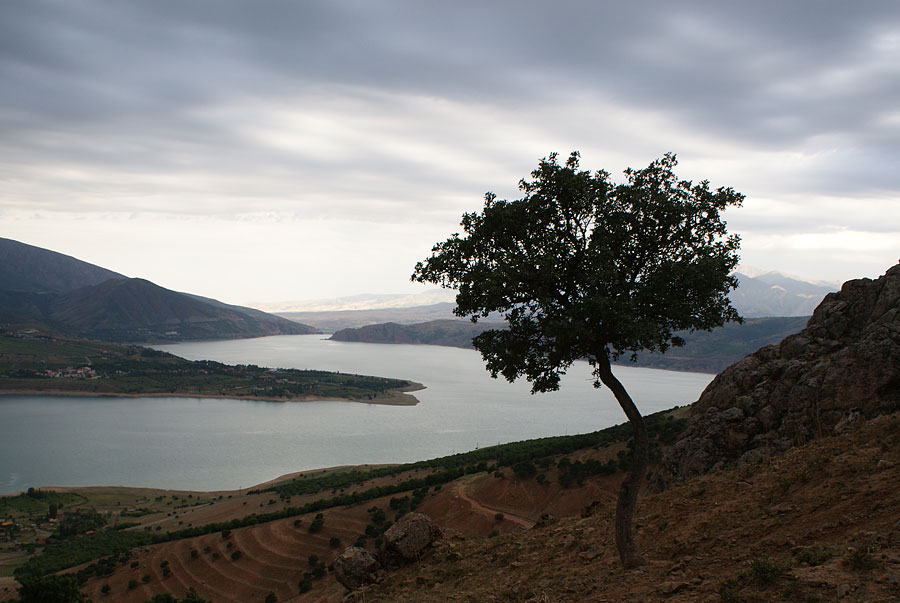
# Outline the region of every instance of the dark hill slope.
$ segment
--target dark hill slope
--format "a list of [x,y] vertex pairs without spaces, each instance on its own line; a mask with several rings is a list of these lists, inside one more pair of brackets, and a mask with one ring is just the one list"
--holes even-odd
[[[622,364],[672,370],[705,372],[716,373],[764,345],[775,343],[802,329],[806,322],[807,317],[749,318],[742,324],[731,323],[712,332],[680,333],[687,343],[684,347],[671,349],[665,354],[639,353],[634,363],[623,359]],[[389,323],[339,330],[331,336],[332,340],[374,343],[396,343],[441,345],[468,348],[472,347],[472,338],[488,329],[504,328],[504,323],[479,322],[474,324],[465,320],[438,320],[408,325]]]
[[504,328],[506,323],[473,323],[469,321],[446,319],[408,325],[398,324],[393,322],[343,329],[334,333],[330,339],[337,341],[374,343],[423,344],[468,348],[472,348],[472,338],[488,329]]
[[39,317],[76,335],[113,341],[146,341],[216,339],[239,338],[286,334],[306,334],[316,332],[312,327],[262,313],[244,312],[224,304],[215,305],[163,288],[143,279],[113,279],[100,284],[61,294],[39,296],[31,295],[27,309],[40,311]]
[[66,255],[5,238],[0,238],[0,289],[19,291],[42,292],[64,292],[91,285],[95,285],[111,279],[125,279],[123,275],[88,263]]
[[133,279],[65,255],[7,239],[0,239],[0,322],[15,328],[37,328],[74,336],[115,341],[159,341],[245,338],[271,335],[316,333],[315,328],[253,309],[230,305],[214,300],[168,290],[143,279]]

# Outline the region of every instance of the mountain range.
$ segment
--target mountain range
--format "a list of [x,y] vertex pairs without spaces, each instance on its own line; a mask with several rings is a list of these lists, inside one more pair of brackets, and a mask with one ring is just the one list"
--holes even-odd
[[0,237],[0,323],[19,328],[35,328],[80,337],[113,341],[139,341],[144,342],[242,338],[272,335],[316,333],[315,328],[254,309],[231,305],[194,295],[172,291],[140,278],[131,278],[69,256]]
[[[385,323],[404,325],[420,324],[432,321],[459,319],[453,313],[456,292],[450,290],[431,290],[416,294],[369,294],[340,298],[258,304],[258,307],[288,319],[311,324],[326,332],[336,332],[342,329]],[[764,271],[750,267],[740,267],[735,273],[740,286],[729,295],[732,303],[743,317],[749,319],[769,317],[796,317],[809,316],[825,295],[840,288],[837,284],[807,281],[801,278],[775,271]],[[498,315],[490,320],[502,320]]]

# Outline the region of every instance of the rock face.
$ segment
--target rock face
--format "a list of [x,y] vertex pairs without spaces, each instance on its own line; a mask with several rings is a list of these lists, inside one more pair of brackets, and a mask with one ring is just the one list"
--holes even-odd
[[427,516],[419,513],[409,513],[403,516],[384,533],[384,552],[391,557],[408,561],[418,559],[425,549],[442,536],[440,528]]
[[828,294],[816,309],[805,330],[784,339],[780,344],[767,346],[726,369],[708,386],[694,406],[685,435],[669,450],[652,483],[653,488],[659,490],[690,477],[719,469],[730,463],[741,465],[820,436],[839,432],[852,426],[854,421],[900,410],[900,265],[895,265],[877,280],[863,279],[849,281],[837,292]]
[[360,547],[350,547],[334,560],[334,568],[337,581],[350,591],[355,590],[363,586],[380,581],[383,577],[384,573],[381,565],[369,551]]

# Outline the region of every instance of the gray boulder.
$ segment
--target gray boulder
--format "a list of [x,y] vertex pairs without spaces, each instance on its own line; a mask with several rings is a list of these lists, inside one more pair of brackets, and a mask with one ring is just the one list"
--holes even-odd
[[381,565],[368,550],[358,547],[350,547],[334,560],[334,569],[337,581],[351,591],[372,583],[378,582],[385,576]]
[[438,539],[442,537],[442,533],[439,527],[427,516],[420,513],[409,513],[403,516],[384,533],[384,552],[392,558],[408,561],[418,559],[427,548]]

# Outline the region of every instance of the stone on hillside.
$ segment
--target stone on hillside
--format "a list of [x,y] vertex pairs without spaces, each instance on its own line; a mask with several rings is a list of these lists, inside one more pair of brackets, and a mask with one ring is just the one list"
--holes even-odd
[[380,581],[384,574],[381,565],[369,551],[360,547],[350,547],[334,560],[334,569],[337,581],[350,591],[355,590],[365,585]]
[[418,559],[426,548],[443,535],[440,529],[428,516],[419,513],[409,513],[403,516],[384,533],[384,549],[387,554],[406,560],[413,560]]
[[752,463],[765,456],[824,435],[839,434],[853,428],[856,422],[900,410],[900,265],[895,265],[877,280],[863,279],[848,281],[839,292],[828,294],[819,305],[803,331],[788,337],[778,345],[766,346],[726,369],[716,377],[693,406],[687,428],[680,440],[669,449],[651,486],[658,491],[674,483],[730,465]]

